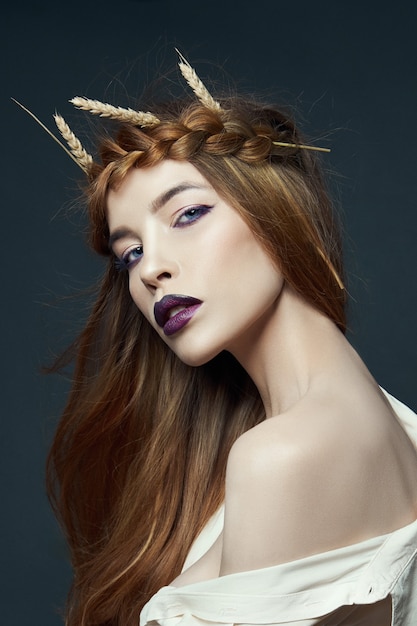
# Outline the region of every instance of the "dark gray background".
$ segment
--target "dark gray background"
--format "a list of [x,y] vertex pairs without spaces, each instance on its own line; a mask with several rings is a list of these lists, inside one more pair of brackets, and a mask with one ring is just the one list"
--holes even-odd
[[125,97],[124,88],[136,97],[161,68],[167,70],[176,64],[175,45],[184,52],[204,80],[232,77],[245,91],[273,91],[299,110],[307,133],[320,136],[333,150],[324,162],[333,171],[346,229],[346,255],[352,299],[349,335],[380,384],[415,409],[417,405],[416,305],[417,79],[417,14],[415,2],[254,1],[242,2],[183,0],[115,1],[112,9],[107,2],[64,3],[39,1],[3,6],[0,22],[1,70],[2,246],[2,322],[1,483],[1,597],[0,622],[2,626],[56,626],[61,623],[56,609],[62,604],[70,577],[65,548],[44,494],[44,464],[50,436],[68,389],[65,379],[40,375],[40,366],[77,331],[86,312],[83,303],[66,298],[89,286],[100,272],[100,265],[86,249],[81,233],[83,223],[77,215],[65,216],[63,211],[77,195],[78,169],[35,123],[9,99],[19,99],[51,127],[55,108],[77,126],[81,113],[75,113],[67,100],[77,94],[119,103]]

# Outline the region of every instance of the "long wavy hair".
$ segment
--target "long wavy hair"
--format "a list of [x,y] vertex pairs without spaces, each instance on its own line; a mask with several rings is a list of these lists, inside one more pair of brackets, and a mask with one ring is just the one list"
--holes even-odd
[[114,138],[105,137],[100,143],[100,162],[94,165],[87,190],[92,248],[110,259],[96,301],[84,330],[74,344],[75,365],[72,391],[57,430],[48,460],[48,489],[55,511],[63,526],[71,550],[74,579],[68,601],[67,626],[136,626],[141,608],[156,591],[179,574],[193,540],[223,500],[226,462],[231,447],[238,436],[266,418],[255,384],[230,354],[222,353],[198,369],[185,365],[170,351],[130,299],[126,273],[116,272],[108,241],[106,198],[109,188],[117,189],[131,168],[147,168],[165,159],[188,161],[196,167],[223,198],[241,214],[288,282],[304,299],[345,331],[345,301],[339,229],[315,154],[309,150],[276,145],[274,141],[300,144],[302,139],[287,114],[243,100],[222,101],[223,112],[216,113],[195,102],[174,102],[156,111],[161,124],[144,129],[121,123]]

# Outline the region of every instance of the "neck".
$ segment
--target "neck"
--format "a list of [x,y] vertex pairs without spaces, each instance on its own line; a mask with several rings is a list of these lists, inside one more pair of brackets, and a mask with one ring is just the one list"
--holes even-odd
[[258,389],[265,407],[267,418],[286,411],[303,397],[316,382],[326,373],[330,375],[341,353],[348,345],[346,339],[334,323],[307,303],[286,285],[274,305],[247,333],[244,340],[230,350],[252,378]]

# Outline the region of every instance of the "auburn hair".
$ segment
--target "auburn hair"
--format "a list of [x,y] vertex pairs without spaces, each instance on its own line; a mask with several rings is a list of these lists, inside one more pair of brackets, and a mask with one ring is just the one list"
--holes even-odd
[[266,417],[255,384],[232,356],[223,352],[198,369],[185,365],[172,353],[134,305],[129,294],[127,274],[116,271],[109,247],[105,200],[109,189],[117,189],[131,168],[147,168],[167,158],[191,162],[225,200],[241,214],[293,289],[345,331],[345,291],[340,287],[343,276],[339,229],[314,151],[275,143],[303,144],[293,121],[285,113],[244,100],[222,101],[222,112],[213,112],[199,103],[172,102],[156,111],[161,123],[145,129],[121,123],[114,138],[105,137],[100,143],[100,163],[94,163],[87,191],[91,245],[99,254],[110,257],[96,301],[84,330],[73,345],[75,364],[72,391],[58,427],[48,459],[48,492],[71,549],[74,578],[68,601],[67,626],[137,626],[140,610],[150,597],[179,574],[193,540],[223,501],[226,463],[231,446],[238,437]]

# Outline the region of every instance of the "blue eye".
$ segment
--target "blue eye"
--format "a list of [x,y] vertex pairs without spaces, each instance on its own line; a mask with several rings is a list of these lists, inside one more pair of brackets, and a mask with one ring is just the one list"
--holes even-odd
[[174,225],[176,227],[183,227],[188,225],[196,221],[211,210],[213,206],[203,205],[194,205],[196,206],[187,207],[179,216]]
[[141,245],[129,249],[124,253],[120,259],[115,259],[115,266],[118,271],[123,271],[130,268],[138,261],[142,258],[143,254],[143,248]]

